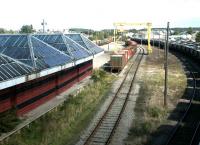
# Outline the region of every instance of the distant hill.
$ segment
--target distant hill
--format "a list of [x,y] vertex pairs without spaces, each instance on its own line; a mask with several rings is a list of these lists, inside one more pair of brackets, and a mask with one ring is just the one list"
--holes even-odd
[[[186,27],[182,28],[180,27],[176,27],[174,28],[169,28],[172,30],[181,32],[186,31],[190,28],[192,28],[193,31],[200,31],[200,27]],[[164,30],[167,28],[152,28],[152,30]],[[145,29],[139,29],[142,30],[147,30]]]
[[94,32],[95,31],[91,29],[77,28],[70,28],[69,30],[70,32],[81,33],[89,34]]
[[[200,31],[200,27],[186,27],[182,28],[180,27],[176,27],[174,28],[169,28],[172,30],[182,32],[186,31],[190,28],[192,28],[193,31]],[[152,30],[162,30],[167,28],[152,28]]]

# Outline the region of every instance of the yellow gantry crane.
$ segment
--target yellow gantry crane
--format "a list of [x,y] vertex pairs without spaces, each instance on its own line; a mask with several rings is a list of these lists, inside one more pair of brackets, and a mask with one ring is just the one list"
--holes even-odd
[[114,27],[115,27],[114,32],[114,41],[116,44],[116,33],[118,29],[118,27],[121,27],[120,31],[123,31],[122,27],[125,26],[146,26],[147,28],[148,46],[147,50],[148,54],[151,53],[152,53],[152,49],[150,43],[150,39],[151,31],[152,23],[147,22],[149,23],[134,23],[120,22],[115,22],[117,23],[113,23]]

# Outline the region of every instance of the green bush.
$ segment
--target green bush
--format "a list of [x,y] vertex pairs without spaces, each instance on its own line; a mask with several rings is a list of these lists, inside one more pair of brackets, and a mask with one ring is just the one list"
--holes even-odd
[[150,116],[154,118],[159,118],[160,114],[161,116],[161,112],[160,108],[156,107],[150,107],[150,109],[149,107],[147,111]]
[[196,35],[196,40],[195,38],[196,42],[200,42],[200,33],[199,31]]
[[167,112],[167,110],[165,110],[162,108],[160,108],[156,106],[152,107],[149,107],[147,110],[147,112],[150,117],[157,118],[161,118],[165,117],[165,116]]
[[20,120],[16,115],[16,110],[12,109],[13,110],[10,110],[6,112],[0,114],[0,134],[3,133],[9,132],[10,131],[15,128],[18,123],[19,125]]
[[91,78],[94,82],[100,81],[104,80],[102,79],[105,78],[106,74],[106,72],[100,69],[98,70],[94,70],[92,75]]
[[153,127],[151,122],[149,121],[142,121],[138,122],[135,122],[133,126],[134,127],[130,129],[130,134],[134,134],[134,136],[142,136],[150,133],[151,132]]

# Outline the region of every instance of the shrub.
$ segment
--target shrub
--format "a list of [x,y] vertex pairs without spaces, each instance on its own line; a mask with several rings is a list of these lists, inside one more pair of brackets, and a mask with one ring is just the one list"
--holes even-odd
[[200,42],[200,33],[199,31],[196,35],[196,40],[195,38],[196,42]]
[[100,81],[106,76],[106,72],[100,69],[98,70],[94,70],[92,75],[91,78],[94,82]]
[[138,122],[135,122],[133,126],[133,128],[131,128],[130,132],[132,135],[132,133],[136,136],[142,136],[150,133],[152,129],[152,123],[149,121],[142,121]]
[[10,131],[15,127],[16,127],[17,124],[19,124],[20,120],[16,115],[16,111],[17,110],[14,109],[10,110],[6,112],[0,114],[0,134],[3,133],[9,132]]
[[161,112],[160,108],[156,107],[149,107],[147,111],[150,116],[154,118],[159,118],[159,117],[161,113]]

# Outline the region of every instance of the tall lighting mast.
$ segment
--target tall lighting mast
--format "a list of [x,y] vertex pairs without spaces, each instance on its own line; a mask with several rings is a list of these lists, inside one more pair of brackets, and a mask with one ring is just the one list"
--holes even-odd
[[47,24],[43,18],[43,20],[41,24],[43,27],[43,33],[45,33],[45,25],[47,25]]

